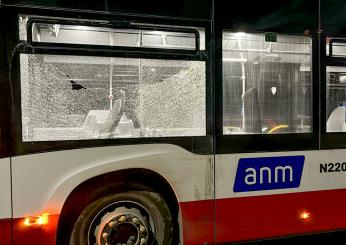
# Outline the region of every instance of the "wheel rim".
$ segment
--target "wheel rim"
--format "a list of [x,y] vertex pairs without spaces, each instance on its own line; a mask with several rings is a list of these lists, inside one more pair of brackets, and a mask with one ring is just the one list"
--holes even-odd
[[88,239],[89,245],[147,245],[155,233],[155,228],[153,220],[148,211],[139,203],[131,201],[122,201],[120,202],[116,202],[109,205],[100,211],[94,218],[89,228],[88,235]]

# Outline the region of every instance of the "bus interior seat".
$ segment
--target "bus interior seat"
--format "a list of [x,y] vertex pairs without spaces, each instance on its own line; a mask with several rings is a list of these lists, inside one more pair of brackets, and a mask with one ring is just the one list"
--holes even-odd
[[90,110],[87,115],[82,126],[78,127],[66,127],[44,128],[33,128],[33,140],[51,140],[52,138],[61,140],[81,138],[85,138],[96,137],[102,134],[107,134],[112,133],[112,131],[117,125],[120,120],[121,116],[121,106],[122,104],[121,99],[115,101],[113,105],[112,110]]
[[111,132],[115,125],[118,120],[116,119],[119,118],[120,120],[121,100],[121,99],[115,101],[111,110],[90,110],[87,115],[85,120],[84,123],[83,127],[88,129],[92,131],[96,131],[100,133],[107,133]]
[[345,118],[345,114],[346,112],[344,104],[334,109],[330,116],[329,117],[326,124],[326,128],[327,132],[342,132],[346,131]]
[[100,126],[104,124],[109,113],[109,110],[90,110],[87,115],[83,125],[84,127],[93,129],[100,128]]
[[262,132],[261,128],[260,109],[258,97],[258,92],[256,88],[252,87],[245,92],[243,96],[244,109],[243,114],[244,112],[244,119],[245,123],[244,124],[245,126],[244,131],[250,133],[260,133]]

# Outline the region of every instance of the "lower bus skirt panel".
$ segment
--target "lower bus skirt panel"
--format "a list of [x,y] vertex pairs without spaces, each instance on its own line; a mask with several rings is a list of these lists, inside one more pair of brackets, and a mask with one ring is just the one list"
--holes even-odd
[[287,236],[308,234],[331,231],[341,230],[346,228],[346,189],[340,189],[338,190],[330,190],[306,192],[280,194],[261,196],[242,197],[225,199],[217,199],[215,208],[216,212],[216,241],[221,244],[225,243],[255,240]]
[[[274,244],[284,240],[291,241],[319,241],[324,238],[333,240],[340,239],[346,240],[346,232],[340,230],[346,229],[346,189],[334,190],[294,193],[234,198],[211,200],[184,202],[180,203],[182,219],[184,245],[207,244],[214,244],[214,232],[216,232],[216,244],[236,244],[245,241],[250,241],[244,244]],[[13,233],[14,245],[28,244],[43,245],[54,245],[56,241],[56,234],[59,215],[49,215],[49,225],[33,227],[25,227],[23,218],[13,220]],[[6,245],[11,244],[11,220],[0,220],[0,237],[5,239],[0,243]],[[309,213],[309,218],[304,219],[299,215],[303,212]],[[332,232],[313,235],[313,233],[336,231]],[[291,237],[294,235],[304,235],[300,237]]]
[[12,221],[11,219],[1,219],[0,222],[0,244],[3,245],[11,245],[12,243],[12,233],[11,229]]

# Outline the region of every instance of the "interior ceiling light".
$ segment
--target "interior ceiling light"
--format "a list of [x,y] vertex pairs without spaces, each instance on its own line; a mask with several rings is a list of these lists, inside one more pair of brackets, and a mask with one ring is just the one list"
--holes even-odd
[[246,33],[242,32],[237,32],[232,35],[235,35],[233,36],[237,38],[241,38],[245,37]]
[[74,28],[78,30],[88,30],[89,29],[88,26],[75,26]]
[[346,83],[346,76],[344,75],[340,76],[339,75],[339,79],[340,83]]

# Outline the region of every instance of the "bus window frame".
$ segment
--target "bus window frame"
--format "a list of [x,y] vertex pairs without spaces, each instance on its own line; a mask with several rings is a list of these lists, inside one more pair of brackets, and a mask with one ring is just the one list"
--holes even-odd
[[[137,51],[155,53],[155,52],[162,53],[176,53],[184,55],[202,55],[200,48],[200,35],[198,30],[194,28],[170,27],[157,25],[139,24],[132,23],[125,21],[121,21],[111,23],[93,22],[81,20],[61,19],[50,19],[38,18],[34,17],[29,19],[27,23],[27,43],[33,46],[38,47],[46,47],[53,48],[57,46],[60,48],[74,49],[78,49],[80,46],[87,47],[91,49],[97,49],[110,51],[114,49],[122,51],[126,50],[126,52],[131,51],[135,52]],[[195,50],[185,49],[179,49],[157,48],[139,47],[119,46],[97,45],[73,44],[61,43],[39,42],[34,41],[32,35],[32,30],[35,23],[44,24],[60,25],[64,25],[75,26],[73,25],[92,27],[96,27],[113,29],[132,30],[155,31],[184,33],[193,34],[195,35]]]
[[[346,67],[346,57],[341,57],[333,56],[333,52],[327,55],[326,50],[326,35],[321,35],[321,136],[320,149],[342,149],[346,148],[346,143],[345,138],[346,132],[326,132],[326,124],[327,120],[326,116],[327,94],[327,70],[326,72],[328,66],[333,66]],[[344,43],[346,43],[346,39],[344,39]],[[330,46],[329,51],[332,49]]]
[[[206,45],[205,50],[182,52],[176,50],[162,49],[123,47],[111,47],[107,48],[94,45],[79,45],[75,47],[57,44],[39,45],[35,46],[26,45],[20,46],[13,57],[11,67],[12,85],[14,93],[12,121],[14,146],[14,154],[19,155],[40,152],[72,149],[90,147],[116,145],[149,144],[174,144],[196,154],[212,154],[213,128],[212,120],[213,114],[213,88],[212,90],[213,82],[211,68],[212,62],[209,56],[211,52],[210,44],[211,40],[211,24],[207,21],[191,21],[175,20],[179,22],[174,24],[174,21],[167,21],[161,20],[160,24],[185,26],[205,29],[205,41]],[[202,136],[157,137],[135,138],[94,139],[80,140],[48,141],[26,142],[22,142],[21,101],[20,63],[19,58],[20,54],[44,54],[67,55],[90,56],[135,58],[156,59],[189,60],[204,61],[206,69],[205,79],[206,103],[206,135]],[[139,21],[145,23],[152,24],[153,20],[142,18],[139,19],[132,17],[131,20]],[[112,15],[111,19],[117,20],[120,18],[124,21],[124,16],[117,16]],[[104,16],[95,14],[94,18],[102,21]],[[20,42],[17,34],[16,43]],[[57,19],[63,16],[54,15]],[[82,16],[77,17],[82,19]],[[16,13],[18,15],[23,13]]]
[[[216,43],[215,60],[215,77],[216,94],[215,107],[215,150],[216,154],[239,153],[261,152],[286,151],[313,150],[319,148],[319,103],[315,103],[319,101],[319,44],[318,33],[310,32],[308,36],[311,38],[311,65],[312,99],[312,132],[308,133],[294,133],[272,134],[252,134],[230,135],[223,135],[223,81],[222,76],[223,72],[222,55],[222,45],[223,31],[236,32],[239,30],[234,30],[230,28],[224,28],[220,26],[215,31]],[[264,31],[251,31],[251,30],[246,33],[264,33]],[[290,35],[290,33],[279,33],[277,34]],[[291,35],[297,35],[295,32]]]
[[[11,111],[10,92],[9,94],[10,88],[8,82],[8,74],[7,69],[8,69],[6,57],[6,50],[1,48],[0,53],[0,105],[1,109],[0,118],[0,159],[11,156],[12,152],[11,145],[12,144],[11,137],[11,126],[10,119]],[[6,37],[3,33],[4,29],[0,26],[0,46],[6,46]]]

